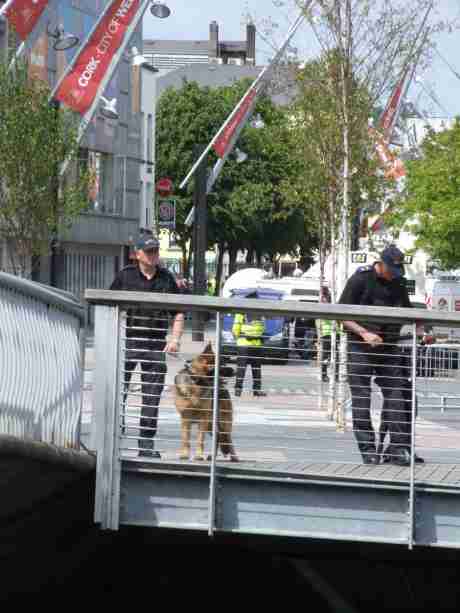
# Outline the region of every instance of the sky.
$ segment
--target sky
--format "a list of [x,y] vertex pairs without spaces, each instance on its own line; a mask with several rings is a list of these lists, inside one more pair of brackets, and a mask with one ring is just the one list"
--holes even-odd
[[[287,3],[282,0],[165,0],[173,13],[165,20],[155,19],[148,11],[144,19],[144,37],[154,39],[207,40],[209,36],[209,23],[215,19],[220,25],[220,35],[223,40],[245,40],[245,15],[249,12],[255,19],[257,24],[269,17],[279,23],[278,36],[279,42],[288,28],[288,19],[294,20],[297,14],[289,14],[283,6]],[[433,115],[442,117],[460,115],[460,29],[451,34],[443,33],[436,37],[437,48],[445,60],[435,54],[431,68],[423,75],[421,83],[413,83],[408,98],[418,103],[418,107]],[[458,20],[460,26],[460,0],[435,0],[435,14],[438,18]],[[314,34],[305,26],[294,43],[303,55],[312,57],[315,53]],[[269,46],[258,36],[257,45],[257,64],[266,64],[271,55]],[[457,78],[446,64],[445,59],[458,74]],[[426,92],[434,91],[434,96]]]

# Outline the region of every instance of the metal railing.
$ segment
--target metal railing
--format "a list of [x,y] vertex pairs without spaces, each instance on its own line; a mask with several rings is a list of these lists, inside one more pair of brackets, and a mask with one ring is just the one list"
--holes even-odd
[[2,374],[0,381],[0,433],[24,439],[31,439],[68,448],[79,448],[82,393],[82,353],[85,317],[83,306],[69,293],[0,272],[0,369]]
[[[409,495],[408,543],[412,547],[414,528],[414,498],[417,481],[441,484],[456,483],[456,466],[460,461],[460,415],[455,414],[455,398],[460,396],[460,374],[455,347],[449,347],[448,363],[438,363],[445,346],[427,347],[418,341],[417,325],[460,327],[460,314],[411,309],[320,304],[88,290],[85,298],[96,306],[94,396],[96,419],[98,462],[96,519],[106,528],[118,529],[121,462],[145,468],[180,462],[182,473],[209,462],[210,487],[209,508],[209,533],[214,533],[216,472],[223,462],[237,462],[240,470],[326,476],[406,482]],[[193,311],[216,314],[216,319],[202,343],[192,341],[192,329],[185,334],[181,354],[164,354],[164,336],[174,313]],[[333,323],[331,339],[326,338],[313,323],[301,339],[292,322],[299,317],[314,323],[322,320],[371,322],[382,329],[383,343],[373,348]],[[277,320],[279,326],[261,342],[249,343],[250,349],[236,345],[227,315],[237,313]],[[393,326],[409,328],[410,334],[402,347]],[[442,414],[440,407],[453,409]]]

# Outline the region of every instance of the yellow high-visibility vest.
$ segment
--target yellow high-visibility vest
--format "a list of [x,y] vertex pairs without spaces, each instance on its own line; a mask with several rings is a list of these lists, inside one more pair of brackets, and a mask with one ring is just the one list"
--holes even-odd
[[265,329],[265,325],[264,321],[260,319],[255,319],[249,322],[246,315],[237,313],[235,316],[232,332],[236,340],[238,346],[262,346]]

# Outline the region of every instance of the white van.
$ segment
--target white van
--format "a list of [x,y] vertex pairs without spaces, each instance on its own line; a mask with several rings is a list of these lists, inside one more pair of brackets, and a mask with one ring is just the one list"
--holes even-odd
[[[437,278],[427,279],[427,286],[426,301],[428,309],[451,312],[460,312],[460,277],[449,275],[444,275],[441,273]],[[454,340],[458,342],[460,338],[460,328],[440,328],[435,330],[436,336],[447,336],[448,340]]]

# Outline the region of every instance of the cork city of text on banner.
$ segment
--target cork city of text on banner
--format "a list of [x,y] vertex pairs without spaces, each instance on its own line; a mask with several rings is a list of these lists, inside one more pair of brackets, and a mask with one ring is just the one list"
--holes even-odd
[[83,115],[88,112],[97,96],[99,88],[114,57],[121,46],[132,21],[138,14],[141,0],[114,0],[104,16],[79,53],[70,72],[66,75],[55,92],[54,97],[75,111]]

